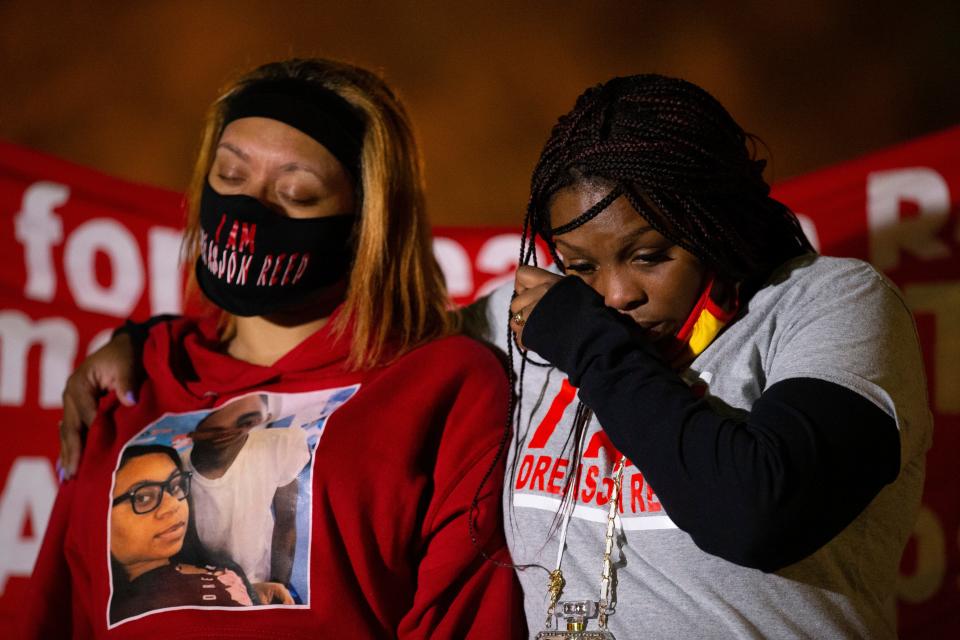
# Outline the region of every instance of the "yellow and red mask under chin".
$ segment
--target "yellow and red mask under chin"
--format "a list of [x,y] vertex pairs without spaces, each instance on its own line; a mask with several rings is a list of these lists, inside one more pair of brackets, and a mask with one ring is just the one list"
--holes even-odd
[[702,291],[686,320],[674,336],[664,340],[658,345],[660,351],[672,368],[679,371],[687,368],[691,362],[705,350],[734,317],[739,309],[737,287],[728,285],[722,286],[711,273],[707,278]]

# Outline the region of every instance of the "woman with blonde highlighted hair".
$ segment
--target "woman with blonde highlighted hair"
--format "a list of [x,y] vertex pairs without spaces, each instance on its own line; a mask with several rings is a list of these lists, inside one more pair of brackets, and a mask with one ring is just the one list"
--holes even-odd
[[[297,59],[262,65],[231,85],[211,106],[187,199],[188,211],[183,257],[193,269],[189,287],[213,312],[128,327],[102,353],[140,354],[144,376],[136,385],[79,371],[70,382],[74,390],[105,385],[115,391],[96,408],[69,399],[64,406],[62,466],[71,478],[62,485],[33,578],[34,596],[27,607],[24,637],[213,637],[487,638],[523,636],[519,588],[513,573],[488,558],[507,560],[499,508],[503,469],[494,465],[508,403],[507,375],[487,348],[456,333],[441,273],[433,258],[425,213],[420,159],[406,113],[393,93],[376,74],[350,65],[319,59]],[[202,500],[195,503],[200,543],[243,568],[253,582],[279,585],[275,596],[258,592],[259,601],[246,608],[170,606],[111,624],[108,518],[111,479],[126,444],[157,441],[177,448]],[[177,532],[161,522],[156,528],[158,544]],[[79,424],[92,425],[80,460]]]
[[[217,150],[233,98],[250,88],[290,80],[328,89],[348,103],[365,120],[365,136],[350,180],[358,219],[354,232],[355,252],[343,303],[343,311],[337,319],[337,334],[342,333],[349,319],[355,323],[349,361],[352,367],[370,367],[390,358],[388,343],[393,342],[396,355],[436,337],[452,333],[458,316],[448,313],[444,278],[433,257],[426,214],[421,160],[406,111],[389,87],[373,72],[336,61],[295,59],[268,64],[256,68],[226,90],[208,111],[199,155],[188,192],[187,230],[184,244],[186,264],[194,264],[200,249],[199,205],[209,171],[216,164]],[[226,335],[233,333],[233,322],[226,322]]]

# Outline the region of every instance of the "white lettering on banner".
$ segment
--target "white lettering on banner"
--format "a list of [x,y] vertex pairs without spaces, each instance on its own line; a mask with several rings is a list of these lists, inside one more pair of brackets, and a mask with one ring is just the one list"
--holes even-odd
[[934,314],[935,322],[935,334],[933,349],[934,380],[932,387],[932,397],[934,406],[937,412],[944,413],[960,414],[960,333],[958,329],[957,319],[960,314],[960,282],[947,282],[943,283],[919,284],[904,285],[904,296],[908,304],[914,312]]
[[[145,285],[143,260],[135,236],[120,222],[106,217],[85,221],[67,237],[63,265],[70,291],[79,308],[125,318],[138,303]],[[14,218],[16,240],[23,246],[26,277],[24,297],[48,303],[54,299],[57,289],[57,274],[52,247],[64,241],[63,219],[54,210],[68,202],[70,190],[66,185],[39,180],[25,189],[20,210]],[[182,234],[178,229],[158,226],[148,229],[147,236],[151,314],[180,313],[182,309],[182,271],[179,264],[179,250]],[[95,261],[97,252],[103,252],[110,260],[111,284],[105,288],[97,282]]]
[[[899,265],[901,249],[922,260],[933,260],[949,256],[950,248],[935,235],[948,222],[950,207],[950,193],[945,180],[938,172],[929,168],[915,167],[870,173],[867,177],[867,213],[870,253],[870,262],[883,271],[894,269]],[[919,212],[916,218],[902,218],[900,212],[901,202],[911,202],[918,206]]]
[[911,575],[900,574],[897,583],[897,595],[901,600],[911,603],[922,603],[934,596],[941,588],[946,572],[946,543],[942,525],[934,512],[921,504],[913,534],[916,551],[916,567]]
[[53,211],[68,200],[70,192],[67,186],[51,182],[36,182],[26,189],[22,199],[21,211],[17,213],[14,219],[16,240],[25,247],[24,256],[27,278],[24,288],[24,294],[26,298],[47,302],[53,300],[56,292],[57,277],[52,252],[52,246],[63,242],[63,220]]
[[[433,245],[434,254],[444,274],[448,291],[452,297],[468,296],[472,293],[474,298],[479,298],[490,293],[504,283],[512,281],[519,256],[520,242],[521,238],[520,234],[510,233],[493,236],[484,242],[477,255],[475,266],[478,272],[498,276],[490,279],[475,291],[473,271],[469,255],[462,245],[455,240],[445,237],[435,237]],[[549,260],[543,251],[536,247],[538,264],[545,265]]]
[[449,296],[456,297],[468,296],[473,292],[474,284],[470,256],[459,242],[445,237],[434,237],[433,242],[433,253],[444,275]]
[[[14,461],[0,497],[0,597],[4,591],[9,576],[29,576],[32,572],[49,519],[57,491],[56,479],[50,461],[42,457],[18,457]],[[27,517],[31,519],[32,533],[31,537],[21,537]]]
[[90,341],[87,346],[86,355],[89,355],[103,346],[108,343],[113,333],[113,328],[107,328],[97,333]]
[[[137,242],[133,234],[117,221],[106,218],[95,218],[82,223],[67,239],[64,257],[64,269],[71,292],[78,307],[91,311],[111,314],[117,317],[127,317],[138,303],[144,288],[144,270]],[[97,281],[95,270],[95,258],[98,251],[108,255],[111,265],[111,284],[106,288]]]
[[[510,233],[493,236],[483,244],[477,256],[476,266],[479,272],[491,274],[503,274],[484,283],[475,294],[476,298],[488,295],[504,283],[512,281],[519,257],[521,234]],[[544,266],[550,261],[538,245],[536,248],[537,264]]]
[[28,369],[27,360],[30,349],[35,343],[41,346],[39,406],[43,408],[56,408],[62,405],[61,394],[68,376],[74,365],[78,340],[77,330],[72,323],[62,318],[50,318],[34,321],[18,310],[0,311],[0,405],[21,406],[25,404],[25,394]]
[[819,252],[821,247],[820,244],[819,235],[815,223],[810,217],[804,214],[796,213],[799,223],[804,234],[815,250]]
[[150,282],[149,292],[150,296],[150,306],[152,315],[168,313],[179,314],[182,310],[182,271],[180,261],[180,249],[182,234],[179,230],[162,227],[154,227],[149,230],[147,235]]

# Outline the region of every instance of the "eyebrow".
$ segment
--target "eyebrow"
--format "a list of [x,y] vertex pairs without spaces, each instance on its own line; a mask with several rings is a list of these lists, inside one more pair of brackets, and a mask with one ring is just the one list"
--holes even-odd
[[312,167],[299,163],[294,162],[283,165],[280,169],[284,172],[290,172],[299,170],[307,172],[312,174],[322,181],[324,181],[324,179],[318,171]]
[[[621,239],[621,247],[631,244],[641,236],[649,232],[654,231],[653,227],[647,225],[638,228],[628,234],[624,235]],[[568,242],[561,238],[557,237],[553,240],[557,246],[562,245],[574,251],[578,251],[582,253],[589,253],[589,251],[580,247],[575,244]]]
[[[293,162],[281,166],[280,170],[284,172],[298,171],[304,171],[312,174],[322,181],[324,181],[324,177],[313,167],[297,162]],[[220,142],[217,148],[223,148],[237,156],[245,162],[250,162],[250,156],[239,148],[228,142]]]
[[243,160],[249,162],[250,158],[248,154],[244,152],[233,144],[226,142],[221,142],[218,144],[218,148],[222,148],[227,150],[231,152],[239,157]]
[[149,480],[140,480],[135,482],[129,486],[116,497],[120,497],[128,494],[143,486],[152,484],[154,485],[169,481],[172,477],[178,473],[182,473],[182,470],[175,466],[173,471],[167,476],[166,480],[159,481]]
[[262,412],[258,410],[245,413],[237,417],[234,423],[235,426],[245,420],[250,419],[258,419],[262,420],[264,416]]

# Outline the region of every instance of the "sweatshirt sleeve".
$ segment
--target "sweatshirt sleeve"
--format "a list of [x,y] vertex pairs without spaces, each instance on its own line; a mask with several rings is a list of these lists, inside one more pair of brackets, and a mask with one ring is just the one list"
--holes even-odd
[[[422,525],[421,550],[417,572],[417,588],[412,606],[398,626],[398,638],[464,639],[527,638],[520,586],[511,567],[498,564],[510,562],[503,533],[501,502],[504,472],[503,454],[493,465],[506,418],[508,394],[505,373],[493,356],[477,345],[479,354],[461,353],[464,362],[471,362],[470,370],[459,384],[443,422],[443,432],[434,472],[434,491]],[[473,501],[482,482],[484,486],[474,512],[475,528],[471,537],[470,521]]]
[[28,587],[28,596],[20,607],[20,639],[44,639],[69,638],[74,636],[72,621],[77,612],[74,608],[74,615],[70,615],[70,609],[75,600],[72,596],[71,575],[65,550],[66,533],[69,521],[76,481],[69,481],[61,486],[55,501]]
[[773,571],[799,560],[829,541],[855,518],[883,486],[895,479],[899,468],[899,436],[894,419],[868,399],[833,382],[808,378],[786,378],[767,388],[743,419],[719,415],[666,365],[632,322],[605,306],[599,296],[578,278],[565,278],[541,299],[524,328],[523,343],[566,373],[613,442],[650,481],[670,517],[703,550],[741,565]]

